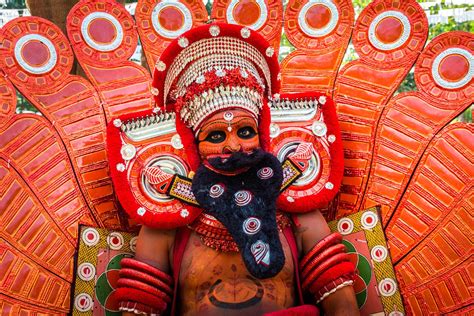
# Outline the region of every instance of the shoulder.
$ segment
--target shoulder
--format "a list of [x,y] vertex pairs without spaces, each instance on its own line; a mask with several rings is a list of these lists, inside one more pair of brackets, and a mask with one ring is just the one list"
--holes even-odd
[[171,256],[173,246],[175,241],[176,233],[176,229],[158,229],[145,226],[142,226],[137,240],[136,253],[136,259],[147,263],[167,272],[170,268]]

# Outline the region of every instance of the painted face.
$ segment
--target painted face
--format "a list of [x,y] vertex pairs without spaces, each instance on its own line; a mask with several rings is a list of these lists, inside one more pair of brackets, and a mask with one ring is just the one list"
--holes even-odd
[[248,153],[260,147],[257,125],[255,118],[249,113],[243,110],[225,110],[214,114],[204,122],[198,135],[198,149],[202,160],[206,160],[217,157],[226,158],[232,154],[238,152],[244,152]]

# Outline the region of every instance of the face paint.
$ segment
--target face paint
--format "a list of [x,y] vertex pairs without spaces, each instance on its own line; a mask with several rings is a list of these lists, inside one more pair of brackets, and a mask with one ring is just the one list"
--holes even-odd
[[242,110],[227,110],[225,111],[216,113],[207,119],[203,124],[198,134],[198,149],[202,160],[206,161],[213,158],[219,158],[224,159],[228,158],[235,153],[250,153],[259,148],[260,144],[258,134],[258,128],[256,120],[249,112]]

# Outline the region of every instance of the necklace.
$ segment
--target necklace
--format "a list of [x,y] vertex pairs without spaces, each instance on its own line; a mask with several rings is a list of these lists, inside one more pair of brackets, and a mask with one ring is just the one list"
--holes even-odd
[[[239,252],[238,247],[231,235],[222,223],[218,221],[215,217],[205,213],[201,213],[201,215],[191,224],[188,227],[197,233],[200,237],[203,243],[207,246],[218,251],[227,252]],[[285,214],[277,212],[276,217],[278,228],[280,232],[286,227],[291,226],[291,219]]]

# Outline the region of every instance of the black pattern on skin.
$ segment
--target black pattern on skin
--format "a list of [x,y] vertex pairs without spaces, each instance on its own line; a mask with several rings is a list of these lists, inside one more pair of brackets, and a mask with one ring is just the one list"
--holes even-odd
[[[232,176],[226,176],[210,170],[203,165],[198,169],[193,179],[192,190],[197,200],[207,213],[217,218],[228,230],[237,244],[243,260],[249,272],[255,277],[261,279],[273,277],[279,273],[284,266],[285,258],[279,237],[276,219],[276,200],[280,192],[280,188],[283,178],[281,164],[277,158],[269,153],[260,150],[255,154],[256,162],[245,172]],[[270,248],[270,264],[267,266],[263,264],[257,264],[250,250],[252,244],[259,240],[268,243]],[[261,220],[261,228],[259,232],[253,235],[246,235],[242,229],[244,220],[250,217],[255,217]],[[253,198],[249,204],[239,207],[234,200],[234,194],[242,189],[252,192]],[[225,186],[224,194],[216,198],[212,198],[209,193],[211,186],[219,183]],[[265,167],[270,167],[273,171],[272,178],[261,180],[257,175],[258,170]]]
[[219,279],[210,287],[208,295],[209,301],[215,306],[220,308],[229,309],[241,309],[249,307],[257,304],[261,301],[264,294],[264,288],[262,284],[258,280],[251,277],[247,275],[247,279],[251,280],[257,287],[257,291],[253,297],[245,301],[236,303],[223,302],[218,299],[214,294],[215,289],[223,280]]

